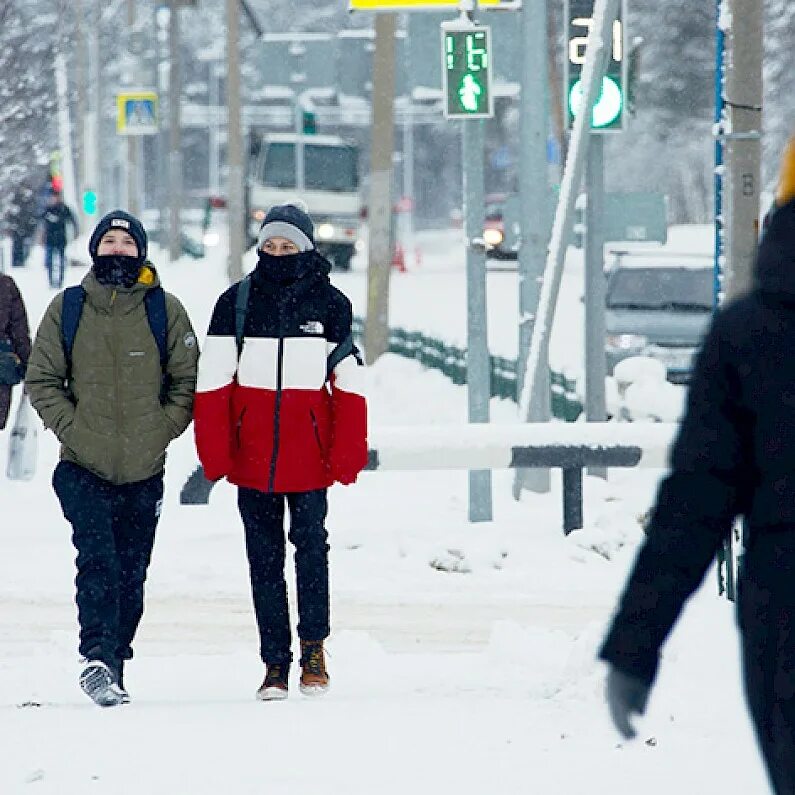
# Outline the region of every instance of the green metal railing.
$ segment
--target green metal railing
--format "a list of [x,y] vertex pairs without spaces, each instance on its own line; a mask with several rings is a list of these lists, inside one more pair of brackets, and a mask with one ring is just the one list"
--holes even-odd
[[[388,352],[418,361],[422,366],[439,371],[457,385],[466,384],[466,350],[446,343],[417,331],[412,331],[399,328],[390,330]],[[561,373],[550,371],[552,416],[567,421],[575,421],[582,412],[582,405],[576,391],[576,382]],[[517,401],[517,360],[498,356],[490,356],[490,396]],[[353,321],[353,333],[358,340],[363,336],[364,324],[361,318],[355,317]]]

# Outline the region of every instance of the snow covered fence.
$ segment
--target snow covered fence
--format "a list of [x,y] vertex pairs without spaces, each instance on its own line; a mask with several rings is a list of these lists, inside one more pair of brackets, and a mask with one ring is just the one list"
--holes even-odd
[[[388,352],[406,358],[415,359],[424,367],[439,371],[457,385],[466,385],[466,349],[452,345],[419,331],[411,331],[400,328],[390,328]],[[577,392],[577,382],[565,374],[550,369],[551,394],[550,399],[553,417],[569,421],[575,421],[582,412],[582,404]],[[490,355],[490,396],[517,401],[517,360],[498,356]],[[358,341],[363,336],[364,322],[361,317],[353,317],[353,332]]]
[[[678,427],[676,423],[526,423],[511,425],[480,424],[437,426],[391,426],[371,429],[369,435],[370,449],[367,470],[374,471],[463,469],[468,470],[500,469],[522,467],[561,468],[563,478],[563,529],[566,534],[583,526],[582,485],[582,470],[588,466],[666,468],[669,448]],[[206,504],[213,484],[205,479],[200,466],[189,478],[182,490],[179,501],[184,504]]]

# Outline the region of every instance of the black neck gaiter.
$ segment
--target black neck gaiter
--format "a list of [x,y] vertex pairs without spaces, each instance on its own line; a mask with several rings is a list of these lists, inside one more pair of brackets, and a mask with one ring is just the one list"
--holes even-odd
[[93,271],[98,282],[103,285],[108,286],[131,288],[137,282],[141,267],[141,262],[139,257],[120,255],[96,255],[93,260]]
[[275,256],[260,250],[258,254],[258,269],[263,277],[272,282],[283,285],[291,284],[306,275],[311,270],[314,252],[312,250],[283,256]]

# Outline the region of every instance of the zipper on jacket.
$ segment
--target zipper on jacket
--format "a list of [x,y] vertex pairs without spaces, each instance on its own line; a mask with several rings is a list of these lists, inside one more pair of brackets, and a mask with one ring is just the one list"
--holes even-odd
[[319,432],[319,429],[317,421],[314,410],[310,409],[310,415],[313,427],[315,438],[320,452],[322,457],[323,450]]
[[[119,372],[117,320],[116,315],[114,310],[116,294],[115,288],[111,294],[110,309],[112,336],[113,367],[114,377],[114,428],[118,434],[120,428],[119,404],[120,382]],[[119,447],[117,443],[111,447],[111,462],[112,482],[116,482],[118,478],[118,467]]]
[[284,346],[284,317],[285,307],[283,301],[279,306],[278,312],[279,316],[277,366],[277,378],[274,414],[273,448],[269,471],[268,492],[274,491],[276,469],[280,439],[280,409],[282,394]]

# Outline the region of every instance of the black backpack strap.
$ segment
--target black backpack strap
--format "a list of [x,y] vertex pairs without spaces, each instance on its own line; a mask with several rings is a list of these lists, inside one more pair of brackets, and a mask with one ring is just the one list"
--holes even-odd
[[248,306],[251,282],[250,276],[247,276],[239,283],[236,297],[235,308],[235,335],[238,360],[242,352],[246,317]]
[[70,286],[64,290],[61,318],[61,335],[66,364],[66,376],[65,381],[67,385],[71,379],[72,361],[72,353],[75,339],[81,316],[86,295],[82,285]]
[[359,365],[363,364],[359,351],[354,343],[352,334],[349,334],[345,339],[334,348],[327,358],[327,365],[326,380],[328,381],[337,365],[348,356],[353,355]]
[[168,362],[168,345],[167,341],[168,321],[166,306],[165,291],[159,286],[147,291],[144,298],[147,320],[158,349],[161,368],[161,388],[160,397],[161,403],[165,403],[169,382],[167,370]]

